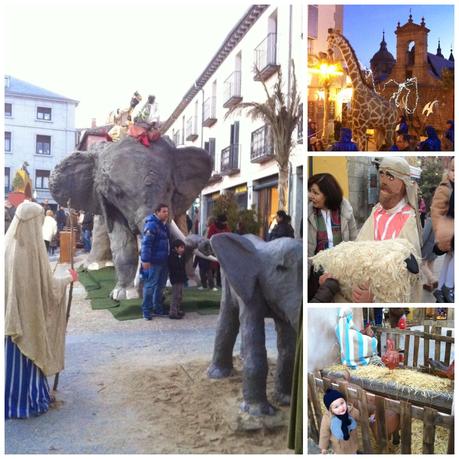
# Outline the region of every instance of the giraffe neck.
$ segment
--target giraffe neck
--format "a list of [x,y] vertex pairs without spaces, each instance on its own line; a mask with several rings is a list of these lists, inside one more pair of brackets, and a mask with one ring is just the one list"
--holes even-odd
[[342,55],[348,69],[349,75],[351,79],[354,90],[358,89],[360,90],[364,89],[368,89],[368,87],[364,81],[361,72],[359,64],[357,58],[353,49],[349,43],[344,37],[340,36],[336,36],[335,41],[336,46],[340,51]]

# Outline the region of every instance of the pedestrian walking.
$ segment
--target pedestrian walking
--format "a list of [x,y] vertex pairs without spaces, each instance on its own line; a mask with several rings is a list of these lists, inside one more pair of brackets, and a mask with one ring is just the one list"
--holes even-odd
[[56,237],[58,229],[56,220],[54,219],[54,215],[51,209],[46,210],[46,215],[43,222],[42,231],[43,238],[48,254],[50,253],[50,245],[52,240]]

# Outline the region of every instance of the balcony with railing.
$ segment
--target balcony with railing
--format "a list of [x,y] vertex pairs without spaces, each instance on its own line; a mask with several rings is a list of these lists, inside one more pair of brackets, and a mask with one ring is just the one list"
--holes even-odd
[[216,113],[216,97],[214,96],[206,99],[204,103],[203,116],[203,126],[206,127],[210,127],[216,123],[217,122]]
[[178,130],[173,133],[173,142],[174,142],[176,146],[178,146],[182,144],[181,139],[181,132],[182,131]]
[[234,71],[224,82],[224,101],[223,107],[230,108],[242,101],[241,90],[241,71]]
[[253,80],[260,81],[264,81],[278,71],[280,66],[276,63],[277,57],[277,33],[270,33],[255,49],[255,65],[257,70]]
[[266,124],[258,129],[252,132],[251,141],[251,146],[250,159],[252,163],[262,163],[274,159],[274,152],[272,139],[269,128]]
[[187,142],[188,141],[194,141],[198,138],[197,129],[197,121],[195,117],[189,117],[186,122],[186,126],[185,133]]
[[236,174],[240,172],[239,163],[239,159],[240,145],[236,144],[235,145],[231,145],[221,151],[221,166],[220,171],[221,175],[232,175]]

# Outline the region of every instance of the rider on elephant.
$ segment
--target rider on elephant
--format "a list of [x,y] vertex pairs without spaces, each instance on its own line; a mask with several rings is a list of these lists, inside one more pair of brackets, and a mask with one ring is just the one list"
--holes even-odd
[[160,138],[160,132],[158,128],[159,122],[159,116],[157,108],[157,104],[155,104],[155,95],[149,95],[148,100],[138,114],[134,119],[134,124],[130,125],[128,130],[128,134],[138,140],[142,144],[147,147],[149,147],[151,142],[154,142]]

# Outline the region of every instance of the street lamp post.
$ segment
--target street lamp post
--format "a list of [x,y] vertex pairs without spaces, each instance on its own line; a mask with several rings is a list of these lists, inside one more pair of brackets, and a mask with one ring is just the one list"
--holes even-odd
[[311,69],[311,73],[317,73],[318,75],[324,90],[324,102],[323,125],[322,137],[324,144],[328,144],[329,136],[328,122],[329,122],[328,110],[330,91],[331,86],[333,78],[342,75],[343,73],[338,64],[333,63],[328,60],[322,60],[317,67]]

